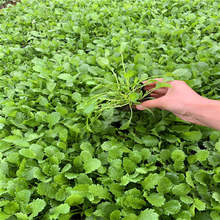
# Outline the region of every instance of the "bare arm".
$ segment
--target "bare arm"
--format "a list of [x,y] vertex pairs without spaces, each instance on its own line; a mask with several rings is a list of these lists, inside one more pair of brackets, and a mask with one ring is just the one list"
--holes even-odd
[[215,100],[211,100],[207,99],[204,98],[203,102],[202,102],[199,104],[192,104],[189,109],[188,111],[188,115],[191,114],[197,124],[203,125],[209,127],[214,128],[218,130],[220,130],[220,101]]
[[[173,87],[169,88],[161,88],[155,91],[150,95],[156,99],[152,100],[146,101],[136,106],[137,109],[142,110],[149,108],[158,108],[170,111],[180,118],[184,120],[192,123],[209,127],[220,130],[220,101],[215,100],[211,100],[203,97],[198,94],[193,90],[183,81],[174,80],[168,83]],[[145,90],[149,90],[155,87],[156,82],[145,86]],[[163,81],[162,79],[158,79],[158,81]]]

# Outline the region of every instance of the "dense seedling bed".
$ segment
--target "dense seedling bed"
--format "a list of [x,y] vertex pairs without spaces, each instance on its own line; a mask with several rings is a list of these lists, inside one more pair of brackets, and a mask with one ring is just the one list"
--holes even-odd
[[0,5],[1,5],[7,2],[6,0],[0,0]]
[[0,9],[7,8],[5,7],[16,5],[18,1],[19,2],[21,1],[19,0],[9,1],[7,0],[0,0]]
[[[186,123],[166,111],[157,110],[140,112],[133,110],[131,106],[144,97],[139,88],[141,80],[162,77],[170,80],[175,79],[184,80],[195,90],[202,95],[216,100],[220,95],[220,2],[215,0],[198,0],[194,1],[182,0],[121,0],[23,0],[14,6],[0,10],[0,220],[58,219],[63,220],[83,218],[89,220],[158,220],[188,220],[193,219],[220,220],[220,132],[207,128]],[[127,105],[128,111],[121,108]]]

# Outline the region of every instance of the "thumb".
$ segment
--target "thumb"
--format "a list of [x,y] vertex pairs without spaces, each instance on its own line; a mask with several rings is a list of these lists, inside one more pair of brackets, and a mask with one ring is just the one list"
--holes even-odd
[[161,105],[162,98],[157,98],[157,99],[146,101],[138,105],[136,105],[136,108],[139,110],[143,110],[147,108],[162,108],[162,103]]

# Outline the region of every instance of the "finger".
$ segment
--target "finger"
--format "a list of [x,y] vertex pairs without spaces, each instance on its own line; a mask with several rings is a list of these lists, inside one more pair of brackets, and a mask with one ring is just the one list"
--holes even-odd
[[146,84],[145,86],[144,84],[144,89],[147,90],[152,90],[154,87],[155,89],[155,87],[157,83],[158,82],[163,82],[163,79],[161,78],[157,78],[154,80],[158,80],[157,81],[147,84],[148,82],[149,81],[144,81],[141,83]]
[[143,87],[145,90],[150,90],[154,88],[155,88],[156,84],[152,84],[154,85],[147,85]]
[[147,101],[144,102],[139,105],[136,105],[136,108],[139,110],[143,110],[147,108],[162,108],[162,98],[160,98],[156,99]]
[[[161,89],[154,90],[151,92],[149,92],[149,96],[153,97],[158,98],[167,94],[168,88],[159,88]],[[149,91],[151,91],[150,89]]]
[[162,88],[160,88],[152,91],[152,93],[160,94],[161,95],[165,95],[167,93],[168,89],[169,88],[164,87]]
[[162,95],[154,93],[151,93],[150,96],[156,98],[160,98]]

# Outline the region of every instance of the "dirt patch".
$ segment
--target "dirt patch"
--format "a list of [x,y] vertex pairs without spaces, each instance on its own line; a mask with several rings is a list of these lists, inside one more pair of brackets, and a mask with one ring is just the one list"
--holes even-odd
[[8,1],[5,3],[1,5],[0,4],[0,9],[2,9],[8,7],[8,5],[15,5],[22,0],[14,0],[12,1]]

